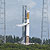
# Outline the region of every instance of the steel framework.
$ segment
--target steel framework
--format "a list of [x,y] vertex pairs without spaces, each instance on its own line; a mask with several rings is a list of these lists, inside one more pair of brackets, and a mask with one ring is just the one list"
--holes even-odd
[[4,35],[3,42],[6,43],[6,20],[5,9],[5,0],[0,0],[0,32],[1,30],[0,34]]
[[[22,23],[26,23],[27,21],[27,13],[26,15],[27,10],[27,6],[25,5],[23,5],[22,8]],[[26,26],[23,26],[22,29],[22,40],[24,44],[26,41]]]
[[41,33],[42,45],[43,43],[44,38],[46,40],[47,38],[49,44],[49,29],[48,16],[48,0],[43,0],[43,4],[42,13],[42,18],[41,29]]

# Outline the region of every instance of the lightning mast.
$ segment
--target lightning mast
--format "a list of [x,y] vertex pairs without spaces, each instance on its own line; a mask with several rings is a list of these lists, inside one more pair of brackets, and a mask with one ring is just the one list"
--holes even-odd
[[0,33],[3,34],[4,34],[4,38],[3,39],[4,43],[6,43],[6,20],[5,9],[5,0],[0,0],[0,30],[1,32]]
[[[43,0],[43,4],[42,13],[42,17],[41,30],[41,35],[42,43],[43,45],[43,40],[47,40],[45,39],[49,40],[49,29],[48,16],[48,0]],[[48,42],[49,44],[49,41]]]

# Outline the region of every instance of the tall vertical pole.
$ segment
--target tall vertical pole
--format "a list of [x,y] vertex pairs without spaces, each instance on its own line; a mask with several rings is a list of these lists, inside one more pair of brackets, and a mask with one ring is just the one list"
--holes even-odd
[[[47,16],[48,24],[48,45],[49,43],[49,20]],[[48,4],[47,7],[48,8]],[[48,11],[48,9],[46,10]],[[48,17],[48,14],[47,15]]]
[[5,9],[5,0],[0,0],[0,30],[1,32],[0,33],[3,35],[4,32],[4,37],[3,42],[6,43],[6,20]]
[[[48,0],[43,0],[43,4],[42,13],[42,17],[41,30],[41,37],[42,43],[40,44],[44,44],[43,43],[44,38],[45,40],[48,39],[49,41],[49,29],[48,16]],[[46,43],[46,42],[45,41],[45,43]]]
[[42,17],[41,28],[41,40],[42,40],[41,44],[43,44],[43,14],[44,4],[44,0],[43,0],[43,4],[42,13]]
[[[26,42],[25,41],[25,28],[26,27],[22,26],[22,43]],[[24,11],[24,5],[22,5],[22,25],[24,22],[24,14],[25,16]]]
[[[28,6],[24,5],[22,7],[23,11],[22,9],[22,23],[27,23],[27,7]],[[22,38],[25,44],[26,42],[26,25],[22,27]]]
[[4,43],[6,43],[6,19],[5,8],[5,0],[4,1]]

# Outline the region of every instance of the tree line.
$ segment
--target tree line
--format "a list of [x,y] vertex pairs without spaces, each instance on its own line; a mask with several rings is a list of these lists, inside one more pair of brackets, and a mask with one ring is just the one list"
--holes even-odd
[[28,45],[17,44],[11,43],[8,43],[0,45],[0,50],[50,50],[50,44],[48,45],[40,45],[40,44]]
[[[12,35],[8,35],[10,36],[6,36],[6,43],[20,43],[22,40],[22,36],[21,38],[13,36],[15,37],[12,37]],[[36,43],[41,44],[42,40],[39,38],[33,37],[29,37],[29,42],[32,43]],[[49,41],[49,45],[50,43],[50,39],[48,40],[47,39],[45,40],[44,38],[43,43],[44,44],[48,44]],[[1,39],[0,42],[2,42]]]
[[[13,38],[10,34],[10,36],[6,36],[6,42],[13,43],[20,43],[22,40],[22,36],[21,38],[17,37],[14,36]],[[42,40],[39,38],[33,37],[29,37],[29,42],[32,43],[37,43],[41,44]],[[49,43],[50,45],[50,38],[48,41],[47,39],[45,40],[44,38],[43,43],[44,44],[48,44]]]
[[[21,38],[17,37],[14,36],[13,38],[10,34],[10,36],[6,36],[6,42],[13,43],[20,43],[22,40],[22,36]],[[29,42],[32,43],[39,43],[40,44],[41,43],[41,39],[39,38],[31,37],[33,38],[29,37]]]

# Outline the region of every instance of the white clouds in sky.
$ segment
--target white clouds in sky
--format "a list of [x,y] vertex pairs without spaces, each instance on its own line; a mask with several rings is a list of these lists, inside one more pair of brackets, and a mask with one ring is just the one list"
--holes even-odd
[[18,0],[18,4],[22,5],[26,5],[30,8],[34,7],[36,4],[33,0]]
[[36,4],[36,3],[32,1],[29,3],[28,2],[28,7],[31,8],[37,5]]

